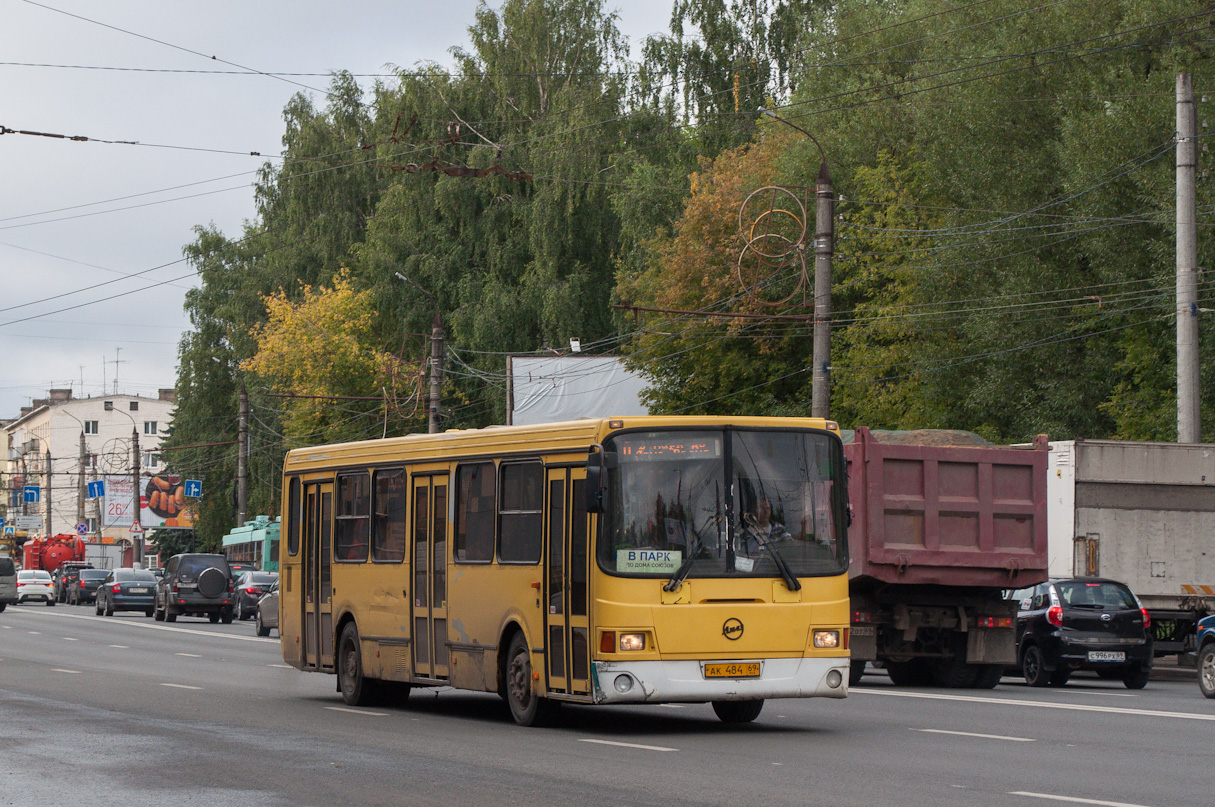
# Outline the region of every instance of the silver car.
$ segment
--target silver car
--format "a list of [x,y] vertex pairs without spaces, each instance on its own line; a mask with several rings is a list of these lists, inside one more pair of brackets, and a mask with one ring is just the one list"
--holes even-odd
[[14,604],[18,603],[16,580],[17,573],[12,558],[5,556],[0,556],[0,611],[4,610],[8,604]]
[[269,636],[271,629],[277,630],[279,626],[279,581],[276,577],[269,589],[259,600],[257,604],[255,622],[257,636]]
[[55,606],[56,600],[52,578],[49,572],[42,570],[23,570],[17,573],[17,603],[23,603],[33,600],[43,601],[47,606]]

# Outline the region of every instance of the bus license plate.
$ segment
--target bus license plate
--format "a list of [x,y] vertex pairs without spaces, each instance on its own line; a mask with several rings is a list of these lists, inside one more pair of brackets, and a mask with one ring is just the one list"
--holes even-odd
[[1090,662],[1125,662],[1125,652],[1121,651],[1089,651],[1087,657]]
[[706,678],[759,678],[761,673],[761,664],[757,662],[747,663],[722,663],[704,664],[704,674]]

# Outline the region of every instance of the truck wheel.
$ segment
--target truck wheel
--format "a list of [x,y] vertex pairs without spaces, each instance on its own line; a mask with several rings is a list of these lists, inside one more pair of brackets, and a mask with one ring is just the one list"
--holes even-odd
[[764,704],[764,700],[750,700],[748,701],[712,701],[711,704],[714,711],[723,723],[737,724],[753,722],[759,716]]
[[1200,691],[1207,698],[1215,698],[1215,643],[1207,643],[1200,652],[1198,659],[1198,678]]
[[867,663],[861,660],[851,660],[849,671],[849,686],[855,686],[859,684],[864,674]]
[[1035,645],[1031,645],[1024,651],[1022,663],[1022,672],[1027,685],[1034,687],[1047,687],[1050,681],[1050,674],[1044,667],[1043,657],[1040,649]]
[[1128,668],[1124,671],[1122,679],[1126,688],[1136,690],[1144,688],[1149,680],[1151,668],[1146,665],[1135,665]]
[[933,682],[938,686],[948,688],[969,688],[973,686],[977,676],[977,666],[966,663],[964,655],[955,655],[949,658],[938,660],[933,666],[932,672]]
[[979,689],[993,689],[999,684],[1003,676],[1004,669],[1002,664],[988,664],[979,666],[974,684],[974,688]]

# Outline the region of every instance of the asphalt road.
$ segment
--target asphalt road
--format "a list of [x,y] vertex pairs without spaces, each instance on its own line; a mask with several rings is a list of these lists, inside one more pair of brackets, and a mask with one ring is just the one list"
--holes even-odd
[[810,700],[770,701],[755,724],[740,727],[721,724],[707,705],[566,708],[556,728],[517,728],[497,696],[448,690],[416,691],[403,706],[349,710],[335,691],[335,677],[301,673],[282,664],[276,639],[255,638],[251,622],[223,626],[186,618],[170,626],[136,614],[97,618],[89,608],[26,606],[0,612],[0,805],[124,804],[129,805],[489,805],[662,806],[876,805],[940,807],[1045,807],[1076,804],[1155,807],[1208,807],[1215,802],[1215,702],[1201,698],[1194,681],[1153,681],[1142,692],[1079,674],[1062,690],[1030,690],[1011,677],[993,691],[894,688],[883,674],[870,674],[846,701]]

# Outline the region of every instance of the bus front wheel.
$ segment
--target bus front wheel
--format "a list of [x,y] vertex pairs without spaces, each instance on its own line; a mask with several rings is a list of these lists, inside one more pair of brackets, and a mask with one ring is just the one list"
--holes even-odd
[[722,722],[738,724],[752,722],[759,716],[764,704],[764,700],[751,700],[747,701],[712,701],[711,704],[714,711]]
[[525,638],[522,632],[517,632],[512,638],[506,659],[505,680],[506,699],[515,722],[522,726],[534,726],[543,725],[550,721],[557,709],[558,704],[546,698],[536,696],[532,688],[532,675],[531,655]]
[[344,627],[339,641],[337,667],[339,689],[345,702],[352,706],[368,706],[375,702],[378,691],[378,681],[364,676],[362,668],[360,643],[357,629],[354,623],[350,622]]

